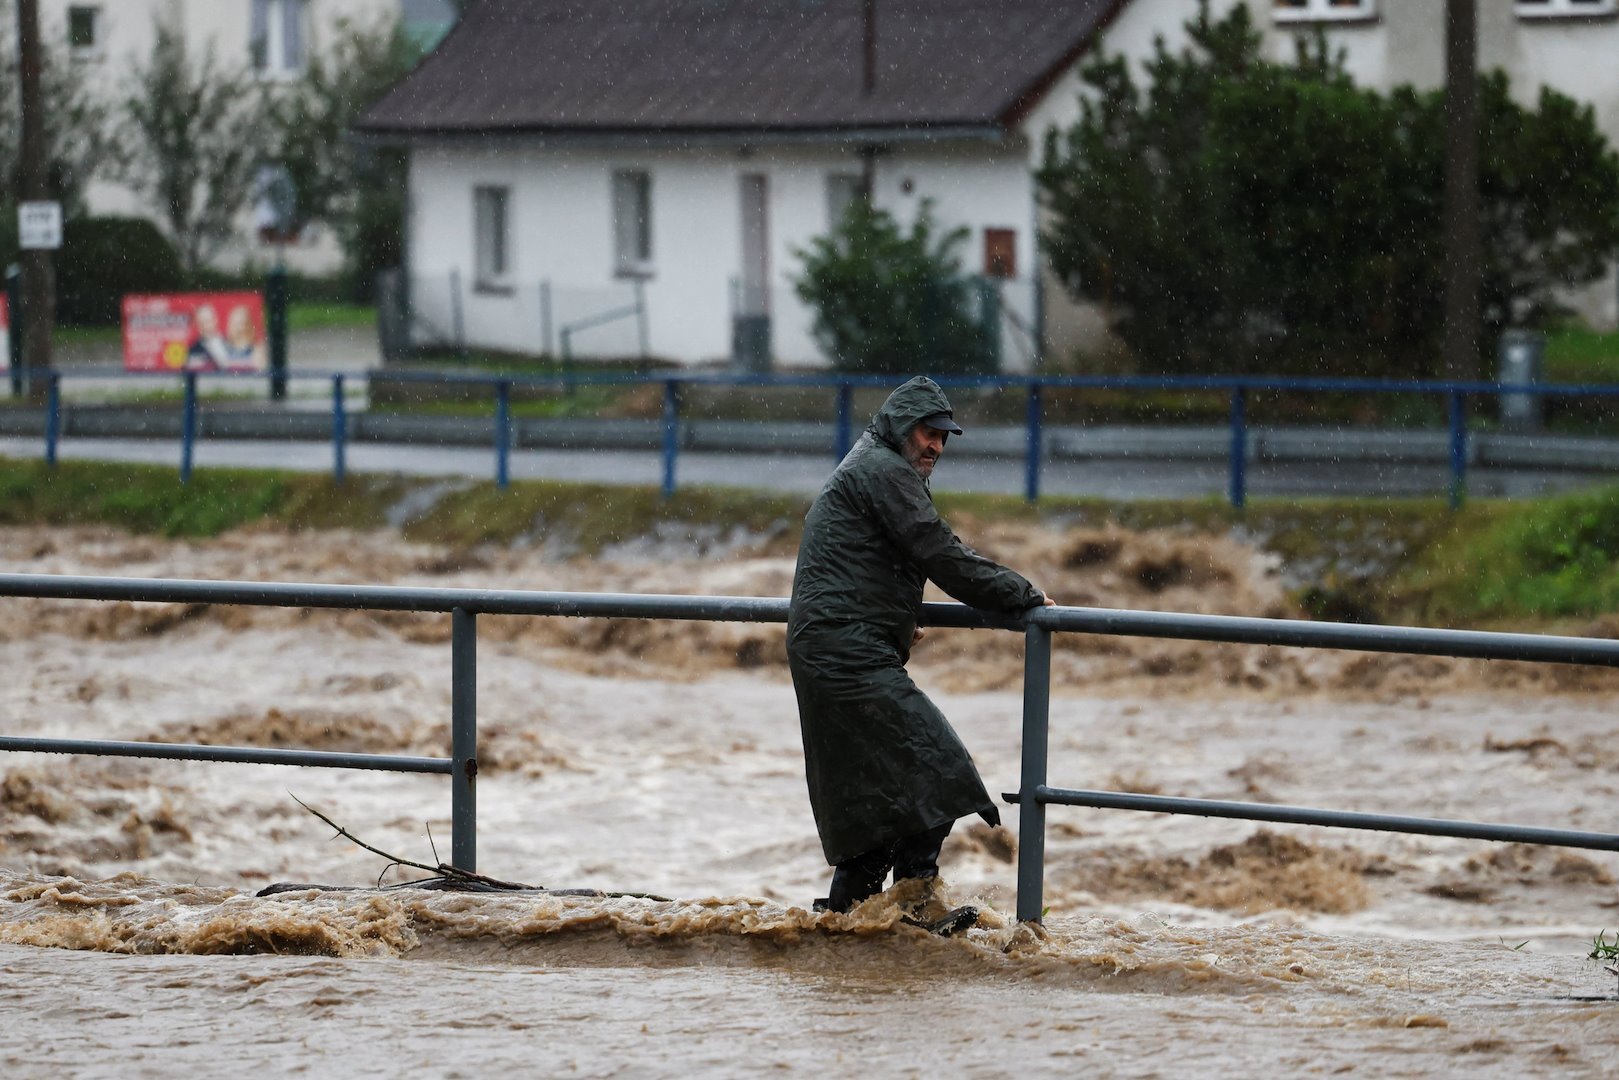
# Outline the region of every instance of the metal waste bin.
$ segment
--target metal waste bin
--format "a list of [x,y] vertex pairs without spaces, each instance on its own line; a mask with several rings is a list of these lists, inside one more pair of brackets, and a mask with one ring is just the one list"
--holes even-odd
[[[1543,380],[1544,335],[1536,330],[1508,329],[1502,333],[1498,348],[1498,383],[1514,385],[1539,385]],[[1542,428],[1544,396],[1540,394],[1503,392],[1499,397],[1499,417],[1503,430],[1519,432],[1536,432]]]

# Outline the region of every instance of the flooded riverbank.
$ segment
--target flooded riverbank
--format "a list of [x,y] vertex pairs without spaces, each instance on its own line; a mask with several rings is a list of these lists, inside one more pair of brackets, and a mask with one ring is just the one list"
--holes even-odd
[[[985,923],[958,940],[930,939],[901,924],[889,897],[847,919],[807,911],[827,881],[804,792],[796,714],[775,627],[483,618],[480,622],[479,870],[547,888],[645,892],[673,899],[451,895],[418,890],[250,895],[277,880],[366,887],[405,879],[298,807],[294,794],[382,849],[430,864],[449,850],[449,785],[438,777],[12,754],[0,763],[0,972],[9,988],[0,1060],[83,1075],[149,1075],[217,1060],[223,1040],[249,1065],[369,1074],[424,1066],[437,1075],[499,1067],[659,1075],[869,1066],[887,1073],[1253,1074],[1256,1070],[1601,1074],[1615,1053],[1611,1001],[1615,978],[1584,956],[1594,932],[1619,925],[1614,855],[1052,807],[1047,845],[1047,937],[1011,924],[1016,832],[960,822],[942,863],[950,899],[984,906]],[[1059,639],[1050,776],[1057,784],[1608,830],[1619,773],[1607,676],[1561,669],[1086,638]],[[449,737],[448,618],[7,600],[0,705],[9,733],[443,754]],[[92,530],[2,529],[8,569],[42,572],[785,595],[792,562],[765,539],[694,551],[652,543],[585,564],[530,551],[444,552],[383,534],[297,535],[250,531],[195,545]],[[990,543],[1067,602],[1289,614],[1284,591],[1252,552],[1170,536],[993,535]],[[1018,786],[1020,642],[1014,634],[936,631],[918,650],[913,670],[955,723],[994,792]],[[24,1015],[50,1038],[23,1037]]]

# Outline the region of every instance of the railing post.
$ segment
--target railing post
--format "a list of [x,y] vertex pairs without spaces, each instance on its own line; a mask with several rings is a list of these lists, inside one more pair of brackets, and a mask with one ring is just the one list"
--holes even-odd
[[539,283],[538,288],[539,294],[542,354],[550,356],[554,355],[552,343],[553,335],[553,323],[551,285],[549,279],[542,279]]
[[184,386],[184,399],[182,417],[180,477],[181,484],[188,484],[192,473],[194,446],[196,435],[197,411],[197,376],[195,372],[188,371],[183,374]]
[[572,356],[572,328],[568,326],[563,326],[560,331],[560,358],[565,396],[571,399],[574,392],[574,386]]
[[1027,413],[1027,434],[1025,495],[1027,502],[1034,503],[1039,499],[1040,486],[1042,426],[1041,383],[1032,379],[1028,384]]
[[1230,408],[1231,439],[1230,452],[1229,500],[1232,508],[1241,509],[1245,506],[1246,482],[1245,472],[1247,447],[1246,430],[1246,386],[1238,385],[1232,389]]
[[346,405],[344,397],[344,374],[338,373],[332,376],[332,433],[334,457],[333,475],[335,484],[342,485],[346,480]]
[[1018,921],[1039,922],[1043,917],[1043,883],[1045,828],[1045,806],[1036,792],[1046,784],[1047,776],[1051,632],[1031,620],[1026,629],[1021,775],[1019,797],[1019,854],[1016,903]]
[[452,842],[451,866],[476,873],[476,780],[477,770],[476,683],[476,615],[464,608],[456,607],[452,610]]
[[852,384],[844,382],[838,384],[836,404],[835,460],[841,461],[848,451],[851,443],[852,423]]
[[677,380],[665,381],[664,409],[662,496],[666,499],[674,495],[676,484],[676,466],[679,442],[679,396]]
[[450,271],[452,314],[452,325],[455,350],[459,359],[465,361],[467,357],[462,292],[459,268]]
[[649,324],[645,301],[645,284],[643,278],[637,277],[634,282],[634,289],[638,334],[640,350],[640,359],[644,361],[650,356],[650,345]]
[[497,487],[504,489],[509,486],[509,463],[511,434],[509,404],[510,382],[501,380],[496,383],[495,441],[496,459],[496,479]]
[[1466,420],[1466,394],[1459,390],[1452,390],[1449,395],[1449,456],[1450,468],[1449,505],[1452,510],[1458,510],[1465,500],[1468,434]]
[[60,373],[53,371],[48,374],[45,437],[45,461],[47,468],[54,469],[57,464],[60,427]]

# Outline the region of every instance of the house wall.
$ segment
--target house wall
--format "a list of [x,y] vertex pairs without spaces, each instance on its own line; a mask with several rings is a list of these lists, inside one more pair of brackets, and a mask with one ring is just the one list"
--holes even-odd
[[[644,170],[651,176],[652,262],[643,289],[649,354],[686,363],[724,361],[731,356],[734,290],[742,266],[742,176],[764,175],[768,186],[769,301],[773,354],[779,366],[817,366],[827,363],[811,336],[812,314],[797,298],[792,282],[803,266],[797,252],[829,229],[828,176],[862,171],[855,149],[836,145],[720,146],[648,149],[507,144],[497,147],[417,148],[411,155],[410,274],[420,337],[453,340],[458,293],[464,339],[471,345],[528,353],[557,352],[562,327],[633,304],[637,284],[615,276],[612,175],[618,169]],[[930,198],[942,230],[965,225],[971,234],[957,252],[969,273],[982,270],[984,227],[1014,230],[1018,277],[1026,281],[1033,267],[1032,185],[1025,146],[980,144],[894,147],[877,157],[874,200],[908,224]],[[481,291],[474,280],[473,190],[482,184],[508,187],[511,246],[509,289]],[[639,326],[629,317],[572,335],[574,355],[608,357],[639,355]],[[1013,282],[1007,300],[1023,319],[1032,318],[1031,293]],[[1021,352],[1009,347],[1008,363],[1028,362]]]

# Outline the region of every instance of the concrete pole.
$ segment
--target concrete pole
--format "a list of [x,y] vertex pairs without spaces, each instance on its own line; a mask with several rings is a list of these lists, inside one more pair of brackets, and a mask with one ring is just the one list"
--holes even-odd
[[1476,0],[1447,0],[1445,102],[1446,140],[1444,219],[1445,255],[1445,292],[1442,354],[1445,378],[1473,381],[1479,377],[1479,343],[1483,258],[1480,221],[1479,178],[1479,128],[1477,104],[1477,47]]

